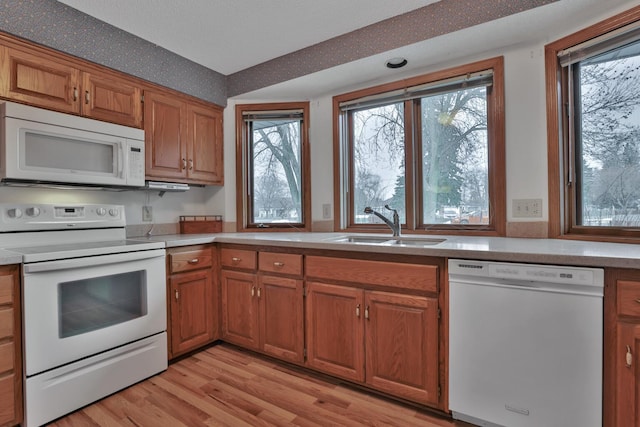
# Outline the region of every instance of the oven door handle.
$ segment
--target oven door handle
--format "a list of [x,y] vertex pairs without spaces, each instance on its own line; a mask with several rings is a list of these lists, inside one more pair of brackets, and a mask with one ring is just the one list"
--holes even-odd
[[141,260],[161,257],[165,256],[165,249],[156,249],[152,250],[103,255],[99,256],[42,262],[30,264],[25,264],[23,268],[25,274],[46,272],[50,271],[90,267]]

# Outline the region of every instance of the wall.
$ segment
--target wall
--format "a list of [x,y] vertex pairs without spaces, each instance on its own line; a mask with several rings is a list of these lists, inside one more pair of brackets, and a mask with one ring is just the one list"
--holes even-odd
[[[452,60],[436,61],[437,65],[418,70],[412,75],[418,75],[475,61],[501,55],[505,57],[505,86],[507,206],[508,236],[547,237],[548,199],[545,80],[544,71],[544,45],[622,11],[623,6],[604,15],[592,17],[579,26],[572,28],[558,28],[556,32],[548,34],[546,40],[521,44],[507,48],[495,49],[489,48],[480,54]],[[312,180],[312,217],[315,229],[325,229],[326,225],[322,219],[322,204],[333,203],[333,172],[332,97],[338,94],[408,77],[403,75],[343,88],[337,91],[309,98],[302,96],[296,100],[309,100],[311,104],[311,125],[310,138],[312,158],[311,172]],[[246,97],[230,98],[225,113],[225,176],[230,177],[235,174],[235,134],[233,108],[239,103],[290,101],[294,99],[250,98]],[[543,204],[542,217],[533,219],[513,218],[512,199],[541,199]],[[228,178],[225,193],[225,218],[234,218],[236,214],[234,184]]]

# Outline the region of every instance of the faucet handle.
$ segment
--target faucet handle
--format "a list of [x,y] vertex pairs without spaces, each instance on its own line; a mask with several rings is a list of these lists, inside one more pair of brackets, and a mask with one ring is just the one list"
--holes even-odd
[[397,213],[397,210],[392,208],[387,204],[386,203],[384,207],[388,210],[393,211],[395,213]]

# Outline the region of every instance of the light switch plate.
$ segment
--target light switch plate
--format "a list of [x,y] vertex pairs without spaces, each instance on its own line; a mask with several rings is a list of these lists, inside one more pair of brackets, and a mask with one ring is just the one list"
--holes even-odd
[[512,212],[514,218],[537,218],[542,217],[542,199],[513,199]]
[[323,219],[330,219],[331,217],[331,204],[329,203],[322,205],[322,215]]

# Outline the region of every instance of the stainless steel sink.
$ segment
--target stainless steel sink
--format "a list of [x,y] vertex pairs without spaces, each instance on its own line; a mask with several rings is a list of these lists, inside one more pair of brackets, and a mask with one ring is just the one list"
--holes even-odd
[[418,247],[423,246],[427,246],[436,245],[445,241],[447,239],[437,238],[406,238],[397,238],[394,240],[395,244],[403,246],[416,246]]
[[425,238],[403,237],[382,236],[376,235],[367,236],[365,235],[350,235],[333,239],[334,242],[338,242],[362,244],[385,245],[420,247],[436,245],[445,241],[447,239],[437,238]]

